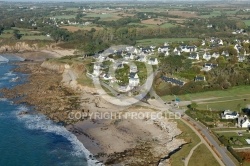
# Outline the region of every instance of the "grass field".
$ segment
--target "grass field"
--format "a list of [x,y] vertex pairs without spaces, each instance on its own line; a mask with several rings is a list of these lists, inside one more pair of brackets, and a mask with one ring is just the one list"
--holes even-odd
[[54,40],[50,37],[44,36],[42,35],[40,35],[38,36],[22,36],[21,40]]
[[246,105],[250,104],[250,97],[249,96],[245,102],[242,98],[242,100],[226,101],[211,103],[202,104],[198,104],[198,107],[197,108],[202,110],[206,110],[207,108],[213,110],[226,110],[228,109],[232,111],[236,111],[240,113],[242,108],[245,108],[246,106]]
[[[243,95],[250,95],[250,86],[237,86],[239,87],[234,87],[227,90],[210,91],[198,93],[194,93],[182,95],[178,95],[178,98],[182,99],[180,100],[185,100],[187,101],[192,100],[205,99],[219,97],[237,97]],[[173,100],[174,98],[174,96],[166,95],[168,96],[161,97],[165,100]]]
[[244,22],[246,26],[250,26],[250,20],[244,20]]
[[189,166],[220,166],[220,165],[216,160],[213,155],[209,152],[208,148],[203,144],[199,145],[194,151],[193,154],[190,159],[188,165]]
[[219,11],[214,11],[209,14],[211,15],[202,15],[199,17],[203,18],[207,18],[216,17],[221,15],[221,12]]
[[[176,138],[179,139],[183,139],[187,142],[191,142],[182,147],[181,150],[171,156],[170,159],[171,165],[178,166],[184,166],[184,162],[182,161],[182,157],[183,158],[187,157],[191,149],[195,146],[200,142],[200,139],[193,130],[183,123],[182,121],[178,120],[177,123],[178,123],[178,127],[183,133]],[[207,151],[206,153],[211,153]]]
[[141,27],[146,27],[153,28],[158,26],[156,25],[150,24],[136,23],[130,23],[127,25],[131,25]]
[[77,16],[75,15],[58,15],[53,17],[56,17],[54,18],[61,19],[68,19],[75,18]]
[[144,45],[142,46],[151,45],[162,45],[166,42],[172,43],[173,42],[180,42],[191,41],[195,41],[199,39],[196,38],[151,38],[153,39],[149,39],[137,40],[137,45]]
[[[234,87],[228,90],[209,91],[205,92],[190,94],[181,95],[177,96],[181,101],[194,101],[198,104],[197,108],[203,110],[207,110],[207,108],[213,110],[222,110],[229,109],[233,111],[237,111],[240,112],[240,110],[250,104],[250,86],[241,86],[237,87]],[[170,101],[176,98],[173,96],[167,95],[169,96],[163,96],[162,99],[166,101]]]
[[93,13],[89,13],[84,17],[100,17],[100,20],[105,21],[118,20],[120,18],[122,17],[120,17],[115,14],[109,13],[103,14]]
[[169,23],[165,23],[161,25],[160,26],[160,27],[165,28],[170,28],[176,26],[173,24]]

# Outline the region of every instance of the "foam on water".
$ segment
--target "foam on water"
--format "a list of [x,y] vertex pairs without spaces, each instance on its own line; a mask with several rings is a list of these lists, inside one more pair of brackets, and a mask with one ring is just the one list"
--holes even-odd
[[11,76],[16,76],[16,74],[15,74],[11,71],[8,72],[3,75],[10,77]]
[[74,150],[73,149],[72,155],[80,157],[84,155],[87,159],[88,165],[91,166],[99,166],[103,165],[96,160],[92,158],[90,158],[91,154],[83,145],[77,138],[74,134],[70,133],[65,127],[55,124],[53,121],[46,119],[47,118],[43,115],[37,114],[31,115],[33,114],[20,115],[22,116],[18,115],[18,114],[23,111],[28,111],[28,108],[24,106],[19,106],[17,112],[16,112],[18,119],[24,121],[27,128],[33,130],[41,130],[44,132],[52,133],[63,136],[64,137],[68,140],[69,140],[72,145]]
[[9,100],[6,98],[0,98],[0,102],[5,102]]

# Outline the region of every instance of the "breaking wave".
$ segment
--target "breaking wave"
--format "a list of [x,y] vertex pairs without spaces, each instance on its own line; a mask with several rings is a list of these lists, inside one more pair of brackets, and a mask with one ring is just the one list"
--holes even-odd
[[18,119],[24,121],[26,127],[31,130],[40,130],[44,132],[51,133],[65,137],[71,143],[73,148],[73,152],[71,154],[74,156],[80,157],[84,156],[87,158],[87,162],[89,166],[99,166],[103,165],[98,161],[90,156],[92,156],[92,155],[83,145],[77,138],[75,135],[70,132],[64,127],[56,124],[52,121],[47,119],[44,115],[38,114],[31,114],[19,115],[20,113],[21,112],[30,110],[25,106],[19,106],[18,109],[18,111],[16,112]]

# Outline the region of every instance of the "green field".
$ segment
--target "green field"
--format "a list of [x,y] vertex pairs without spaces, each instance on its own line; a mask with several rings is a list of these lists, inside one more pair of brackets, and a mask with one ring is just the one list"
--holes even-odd
[[180,42],[191,41],[195,41],[199,39],[196,38],[151,38],[153,39],[149,39],[137,40],[137,45],[144,45],[142,46],[151,45],[162,45],[166,42],[172,43],[173,42]]
[[199,17],[203,18],[207,18],[216,17],[221,15],[221,11],[214,11],[212,12],[208,15],[202,15]]
[[245,20],[242,22],[244,22],[246,26],[250,26],[250,20]]
[[[179,119],[177,122],[178,125],[177,126],[182,132],[182,134],[178,136],[177,135],[177,139],[183,139],[187,142],[189,142],[189,143],[183,146],[180,151],[179,151],[171,156],[170,159],[171,165],[178,166],[184,166],[184,162],[182,161],[182,157],[183,158],[187,157],[191,149],[195,146],[200,142],[200,138],[198,137],[194,131],[181,121]],[[206,153],[210,153],[208,150]]]
[[59,19],[68,19],[75,18],[77,16],[75,15],[56,15],[58,16],[54,16],[54,18]]
[[250,104],[250,98],[248,95],[247,101],[243,101],[245,100],[241,99],[242,100],[227,101],[218,102],[202,104],[198,104],[198,107],[197,108],[202,110],[206,110],[207,108],[213,110],[226,110],[228,109],[232,111],[236,111],[240,113],[242,108],[245,108],[246,106],[246,105]]
[[151,28],[158,27],[158,25],[150,24],[136,23],[130,23],[127,25],[132,25],[140,27],[146,27]]
[[220,166],[220,165],[214,157],[209,151],[207,147],[203,144],[199,145],[194,151],[193,154],[190,159],[188,165],[189,166]]
[[[207,99],[211,98],[220,97],[226,98],[227,97],[234,97],[236,98],[243,95],[245,96],[250,95],[250,86],[237,86],[239,87],[234,87],[227,90],[210,91],[198,93],[194,93],[182,95],[178,95],[178,99],[179,98],[182,100],[188,101],[202,99]],[[174,98],[174,96],[169,95],[161,97],[165,100],[173,100]],[[213,99],[209,99],[211,100]]]
[[176,26],[173,24],[169,23],[165,23],[161,25],[160,26],[160,27],[165,28],[170,28]]

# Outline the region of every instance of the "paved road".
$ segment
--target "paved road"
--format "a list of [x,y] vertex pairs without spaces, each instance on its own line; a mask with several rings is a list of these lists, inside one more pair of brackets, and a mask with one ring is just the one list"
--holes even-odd
[[[194,130],[196,130],[196,134],[201,138],[202,142],[204,142],[213,154],[216,155],[215,153],[207,143],[204,138],[200,135],[196,128],[198,129],[199,129],[201,133],[205,136],[208,141],[210,145],[212,145],[219,154],[221,156],[221,160],[216,157],[217,161],[218,159],[221,166],[224,162],[224,165],[229,166],[235,166],[235,164],[232,160],[228,155],[226,152],[227,152],[227,149],[225,147],[221,147],[215,140],[214,138],[206,127],[207,126],[205,126],[199,122],[198,122],[186,115],[184,115],[183,118],[189,119],[194,125],[195,123],[196,129],[194,126],[187,124],[188,123],[186,121],[182,119],[183,123],[184,121],[187,125],[188,125]],[[156,98],[156,100],[160,103],[164,103],[164,102],[155,92],[151,92]],[[178,109],[173,107],[172,106],[172,111],[175,112],[183,112]]]
[[221,157],[221,159],[226,166],[234,166],[235,164],[229,156],[228,156],[226,147],[222,146],[219,145],[211,135],[208,129],[202,124],[201,123],[194,120],[186,115],[184,117],[189,119],[190,121],[191,122],[196,125],[196,126],[200,131],[207,139],[210,144],[214,147]]

